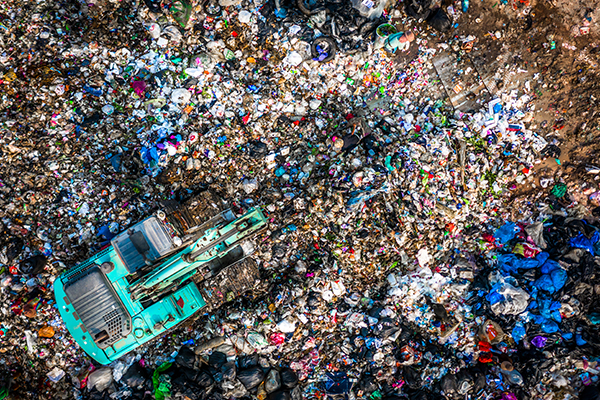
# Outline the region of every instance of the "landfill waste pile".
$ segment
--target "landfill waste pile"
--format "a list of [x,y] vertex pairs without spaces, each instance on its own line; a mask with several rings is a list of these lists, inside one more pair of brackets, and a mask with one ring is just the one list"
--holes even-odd
[[[429,2],[306,0],[99,1],[86,3],[68,0],[56,2],[5,2],[0,5],[0,358],[0,399],[257,399],[261,400],[340,399],[598,399],[600,366],[600,169],[597,163],[584,166],[581,180],[540,172],[551,162],[561,167],[559,141],[536,121],[538,96],[525,80],[493,92],[489,99],[470,93],[468,111],[455,108],[433,62],[442,50],[463,58],[474,40],[447,33],[470,8],[467,0],[444,4]],[[238,215],[260,206],[269,220],[267,230],[254,239],[261,280],[251,292],[209,313],[203,312],[106,366],[97,363],[79,347],[64,325],[53,297],[53,283],[60,274],[111,245],[114,236],[161,209],[166,201],[183,202],[207,190]]]

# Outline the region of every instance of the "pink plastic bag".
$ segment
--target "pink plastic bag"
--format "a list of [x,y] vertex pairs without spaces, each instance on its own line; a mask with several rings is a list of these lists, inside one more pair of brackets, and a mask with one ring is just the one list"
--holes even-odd
[[284,343],[285,341],[285,336],[284,334],[280,332],[275,332],[277,333],[272,333],[269,337],[269,343],[272,345],[280,345]]

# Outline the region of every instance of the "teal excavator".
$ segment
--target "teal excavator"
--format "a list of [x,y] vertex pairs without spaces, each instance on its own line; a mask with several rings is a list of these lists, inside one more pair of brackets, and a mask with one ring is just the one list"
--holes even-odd
[[230,209],[223,209],[221,200],[211,192],[204,192],[182,204],[171,202],[163,203],[164,207],[152,216],[123,231],[112,239],[109,246],[84,262],[61,274],[54,282],[55,299],[61,316],[68,330],[82,349],[99,363],[107,364],[161,335],[196,314],[207,312],[246,293],[258,284],[260,278],[257,263],[249,256],[254,250],[252,239],[267,227],[267,219],[260,208],[251,208],[242,215],[237,215]]

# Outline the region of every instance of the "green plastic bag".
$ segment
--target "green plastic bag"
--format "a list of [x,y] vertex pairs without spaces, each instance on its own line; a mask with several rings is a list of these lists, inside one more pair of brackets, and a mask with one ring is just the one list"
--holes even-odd
[[170,393],[171,383],[167,380],[161,379],[162,373],[170,367],[173,363],[163,363],[155,370],[152,377],[154,390],[155,390],[155,400],[163,400],[167,397],[170,397]]
[[566,194],[567,188],[566,184],[562,183],[559,183],[555,184],[551,191],[551,194],[558,198],[561,198]]
[[185,28],[191,16],[192,7],[190,3],[186,0],[174,0],[170,10],[173,14],[173,18],[179,23],[182,28]]

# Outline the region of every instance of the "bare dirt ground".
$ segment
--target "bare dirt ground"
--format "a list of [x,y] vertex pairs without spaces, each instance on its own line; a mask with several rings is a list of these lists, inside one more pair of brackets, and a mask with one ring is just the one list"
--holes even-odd
[[[457,81],[464,86],[478,87],[474,103],[482,103],[488,98],[517,90],[519,97],[524,93],[534,98],[529,128],[560,148],[560,155],[552,154],[534,168],[532,177],[511,196],[512,200],[536,197],[540,192],[540,178],[552,178],[556,181],[563,180],[568,184],[572,198],[589,207],[598,206],[589,200],[589,195],[600,189],[600,175],[588,171],[590,166],[600,166],[600,9],[598,1],[583,2],[573,1],[554,4],[539,0],[510,0],[504,5],[501,0],[472,0],[468,10],[457,19],[458,27],[450,33],[439,37],[439,43],[450,43],[450,59],[461,64],[456,69],[463,72],[472,65],[476,78],[466,77]],[[464,44],[469,34],[474,41],[471,47]]]

